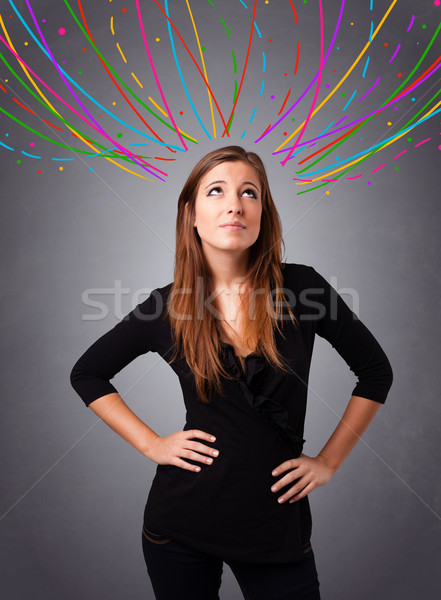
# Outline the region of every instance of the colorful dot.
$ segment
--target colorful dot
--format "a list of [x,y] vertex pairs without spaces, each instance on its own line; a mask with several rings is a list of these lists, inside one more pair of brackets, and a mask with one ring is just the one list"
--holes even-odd
[[275,96],[273,95],[272,94],[271,99],[275,99]]
[[332,72],[334,72],[335,74],[336,70],[334,68]]
[[330,84],[326,84],[325,86],[326,88],[330,88]]
[[415,101],[415,97],[414,96],[411,100],[413,103]]
[[45,23],[46,21],[46,19],[42,19],[42,23]]
[[286,78],[287,74],[287,73],[285,73],[284,75]]
[[268,41],[271,42],[272,42],[272,39],[270,37]]
[[160,40],[160,38],[158,37],[154,40],[157,42],[161,41]]
[[435,0],[434,3],[435,6],[439,6],[440,4],[440,0]]
[[201,46],[201,50],[204,51],[206,50],[206,47],[205,46]]
[[183,111],[179,111],[181,112],[178,114],[183,115],[184,114]]
[[412,140],[412,138],[410,137],[406,139],[408,140],[407,141],[411,142]]
[[93,172],[93,168],[91,166],[89,169],[89,172]]
[[63,171],[64,168],[61,166],[59,167],[59,171]]
[[40,174],[41,174],[41,170],[38,170],[37,173]]
[[126,8],[122,8],[122,12],[125,13],[127,12],[127,9]]
[[352,26],[355,24],[352,22],[349,24]]
[[424,29],[428,26],[424,24],[422,26],[423,30]]
[[402,77],[402,73],[400,71],[397,75],[398,77]]
[[330,191],[328,189],[326,192],[326,195],[330,195]]
[[390,122],[387,122],[387,125],[390,126],[392,125],[392,122],[388,121]]
[[111,103],[113,104],[111,105],[114,105],[115,107],[116,103],[115,101]]
[[341,94],[342,97],[345,97],[346,95],[345,91],[344,93],[343,91]]
[[27,46],[28,44],[27,40],[25,43],[24,41],[24,45]]
[[368,180],[367,184],[370,185],[373,183],[369,181]]
[[341,157],[337,156],[336,155],[335,160],[339,161],[337,160],[340,160],[340,158]]
[[84,73],[82,71],[78,71],[78,74],[81,75]]
[[388,47],[388,43],[386,41],[384,44],[384,47]]
[[265,0],[265,4],[268,4],[269,2],[269,0]]
[[84,48],[83,47],[82,52],[86,52],[86,48]]
[[123,133],[119,132],[118,134],[117,132],[117,137],[120,138],[124,137],[123,136]]
[[21,164],[21,159],[18,159],[17,162],[17,164]]
[[292,118],[293,123],[295,120],[295,118]]
[[65,35],[66,31],[65,28],[60,28],[58,31],[59,34],[61,35]]
[[396,166],[395,169],[397,172],[399,170],[399,166]]
[[283,135],[286,136],[287,134],[287,132],[283,132]]
[[30,142],[30,147],[34,147],[35,145],[35,143],[34,142]]

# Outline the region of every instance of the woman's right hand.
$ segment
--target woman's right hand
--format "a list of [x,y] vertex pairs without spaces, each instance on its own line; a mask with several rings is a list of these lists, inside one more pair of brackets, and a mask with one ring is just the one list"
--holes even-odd
[[214,436],[200,430],[194,429],[192,430],[181,430],[164,437],[159,436],[153,440],[149,449],[148,457],[158,464],[163,465],[169,464],[177,466],[184,469],[197,472],[201,470],[200,466],[192,465],[181,458],[191,459],[206,464],[212,464],[214,457],[218,456],[219,452],[211,447],[196,441],[192,441],[193,437],[211,442],[215,441]]

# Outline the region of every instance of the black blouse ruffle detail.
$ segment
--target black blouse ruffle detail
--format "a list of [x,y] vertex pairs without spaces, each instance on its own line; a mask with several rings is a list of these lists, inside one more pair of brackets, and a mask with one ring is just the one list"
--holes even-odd
[[286,408],[279,402],[272,398],[254,392],[261,389],[261,383],[269,367],[267,360],[262,356],[255,353],[247,355],[245,359],[246,367],[245,374],[241,368],[239,358],[236,354],[233,345],[220,341],[220,344],[224,347],[227,364],[230,374],[237,378],[237,382],[242,392],[249,404],[254,409],[277,428],[282,437],[293,449],[294,458],[297,458],[301,453],[306,440],[297,434],[295,430],[289,423],[289,414]]

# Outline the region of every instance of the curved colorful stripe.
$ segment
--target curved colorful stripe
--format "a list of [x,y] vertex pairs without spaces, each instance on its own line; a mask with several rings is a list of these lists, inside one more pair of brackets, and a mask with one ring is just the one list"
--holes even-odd
[[164,182],[165,180],[149,169],[149,167],[154,169],[166,176],[167,174],[146,162],[142,160],[138,161],[134,155],[117,142],[110,137],[93,117],[71,87],[67,80],[61,72],[49,47],[43,34],[30,4],[29,0],[25,0],[35,26],[40,37],[46,49],[50,56],[50,59],[56,68],[60,76],[72,95],[83,110],[89,117],[95,125],[98,131],[106,138],[114,144],[128,156],[131,156],[140,167]]
[[205,64],[198,33],[189,2],[189,0],[186,0],[186,2],[189,13],[193,27],[198,47],[203,69],[206,82],[207,82],[207,93],[209,101],[211,115],[212,119],[213,129],[213,135],[216,139],[216,127],[213,109],[212,99],[210,91],[210,87],[208,83],[208,77]]
[[406,31],[407,32],[409,32],[411,29],[414,23],[415,17],[415,15],[412,15],[410,23]]
[[390,59],[389,62],[389,64],[393,61],[397,54],[401,46],[401,45],[399,42],[398,45],[394,53]]
[[[315,110],[312,114],[311,117],[315,115],[322,108],[341,86],[353,70],[364,55],[371,43],[368,41],[365,46],[351,66],[339,82],[334,88]],[[372,40],[374,39],[380,30],[398,0],[392,0],[392,1],[384,15],[379,24],[372,35]],[[277,151],[282,147],[287,144],[290,139],[304,126],[304,122],[276,149]]]
[[166,101],[162,88],[160,84],[159,79],[151,55],[148,43],[146,37],[143,23],[139,4],[139,0],[136,0],[136,5],[139,22],[142,36],[146,50],[149,60],[155,79],[158,88],[164,104],[178,136],[185,150],[188,151],[188,148],[184,140],[181,135]]
[[[258,143],[276,127],[288,116],[307,94],[315,82],[318,76],[318,71],[299,98],[273,126],[268,129],[258,138],[253,143]],[[324,67],[328,59],[334,44],[341,22],[345,4],[345,0],[342,0],[337,21],[330,44],[323,62],[323,67]],[[296,66],[294,72],[296,75],[299,56],[299,43],[297,43],[297,53]]]
[[[101,110],[107,114],[113,119],[130,130],[152,141],[156,141],[154,138],[139,130],[119,118],[92,97],[76,82],[68,74],[59,64],[58,67],[65,76],[78,90]],[[28,33],[44,54],[50,59],[50,57],[48,53],[36,37],[23,18],[21,14],[15,6],[13,0],[9,0],[10,5]],[[150,108],[143,104],[148,111],[162,122],[168,127],[173,128],[154,113]],[[157,143],[173,148],[179,151],[183,151],[181,148],[170,144],[163,144],[158,141]],[[118,77],[114,71],[113,70],[114,75]],[[111,67],[108,65],[111,70]]]
[[238,90],[230,116],[226,127],[222,135],[222,138],[227,132],[228,134],[228,129],[233,117],[233,114],[235,110],[240,94],[245,75],[249,57],[253,35],[253,31],[255,22],[255,16],[256,12],[257,0],[254,0],[254,4],[251,29],[248,46],[244,67],[241,79]]
[[288,154],[288,156],[281,162],[283,167],[289,159],[295,149],[299,143],[308,124],[311,118],[320,89],[321,82],[323,69],[324,38],[323,15],[323,11],[322,0],[319,0],[320,26],[320,56],[319,71],[316,91],[308,114],[303,127],[293,147]]
[[381,77],[379,76],[373,85],[366,94],[365,94],[360,98],[358,99],[358,103],[359,102],[365,98],[368,94],[370,94],[380,81]]
[[[167,21],[168,32],[173,55],[177,69],[183,88],[191,107],[194,114],[199,123],[209,139],[212,139],[206,128],[200,118],[197,112],[194,104],[190,95],[182,73],[182,71],[178,60],[175,46],[169,21]],[[168,0],[164,0],[166,14],[169,16]]]

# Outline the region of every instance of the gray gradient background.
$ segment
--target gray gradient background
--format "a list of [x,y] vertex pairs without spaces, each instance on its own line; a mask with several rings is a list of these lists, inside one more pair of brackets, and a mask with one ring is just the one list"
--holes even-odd
[[[7,598],[70,598],[143,599],[154,598],[141,553],[142,513],[156,465],[138,453],[87,409],[69,384],[69,373],[78,356],[134,306],[139,296],[172,281],[176,198],[194,162],[213,148],[235,142],[258,152],[266,164],[274,198],[282,219],[287,261],[312,265],[341,291],[349,287],[360,297],[357,312],[382,345],[394,369],[394,383],[386,403],[331,482],[309,494],[313,518],[313,544],[323,600],[434,598],[439,592],[439,561],[441,548],[440,401],[439,150],[439,116],[412,132],[415,143],[431,136],[432,140],[417,149],[401,140],[348,174],[368,173],[386,161],[386,167],[371,176],[372,183],[343,181],[301,196],[293,182],[296,160],[283,167],[272,153],[284,136],[276,131],[259,145],[252,142],[276,116],[289,86],[293,102],[303,90],[320,64],[318,2],[295,3],[300,21],[295,25],[289,3],[272,1],[267,6],[260,0],[256,19],[263,38],[254,37],[249,66],[229,139],[222,137],[221,119],[217,116],[218,139],[208,140],[194,118],[177,76],[162,15],[152,2],[142,2],[149,42],[158,34],[162,44],[150,44],[167,99],[181,127],[200,142],[167,166],[167,182],[145,182],[100,159],[78,158],[60,173],[51,156],[71,156],[1,117],[1,141],[45,157],[39,161],[22,156],[22,165],[15,164],[19,153],[0,150],[2,202],[1,226],[3,289],[1,297],[3,380],[2,402],[1,591]],[[356,118],[376,108],[397,86],[397,70],[407,75],[434,33],[441,13],[431,2],[399,1],[372,47],[366,79],[362,80],[363,58],[342,90],[366,92],[381,74],[381,85],[361,104],[354,102],[348,114]],[[237,0],[214,3],[191,2],[215,95],[228,118],[233,92],[231,48],[236,50],[240,77],[248,38],[251,14]],[[112,381],[131,408],[161,436],[183,428],[185,413],[179,381],[157,353],[137,358]],[[87,17],[100,50],[131,86],[131,69],[144,82],[144,91],[133,85],[146,102],[149,94],[161,105],[136,22],[135,2],[83,2]],[[344,362],[326,341],[317,337],[312,367],[305,431],[305,454],[316,455],[330,436],[346,406],[356,381]],[[79,68],[87,91],[143,132],[143,125],[111,88],[112,84],[90,50],[82,54],[83,40],[62,2],[32,2],[39,18],[45,18],[50,47],[74,78]],[[337,82],[367,41],[371,16],[376,26],[390,2],[374,0],[374,11],[364,2],[348,2],[336,46],[324,71],[322,84]],[[1,12],[14,42],[32,68],[67,99],[68,94],[56,73],[2,0]],[[415,93],[416,103],[404,100],[397,110],[376,118],[363,130],[363,139],[372,144],[397,129],[440,88],[431,80]],[[1,83],[9,88],[1,105],[38,130],[56,138],[53,130],[18,107],[10,98],[14,94],[45,119],[56,121],[0,66]],[[186,80],[208,131],[213,132],[203,82],[177,45]],[[106,318],[86,320],[98,311],[83,304],[82,293],[91,288],[113,288],[118,280],[126,291],[118,308],[111,294],[94,295],[110,308]],[[344,100],[337,94],[312,120],[305,140],[320,133],[332,120],[341,119]],[[195,54],[197,49],[184,1],[170,3],[172,17]],[[225,565],[220,598],[233,600],[243,597],[229,567]],[[330,41],[340,2],[325,2],[325,49]],[[354,138],[337,151],[343,158],[365,148]],[[304,119],[313,97],[312,91],[294,113],[298,124]],[[113,136],[122,128],[105,116],[100,121]],[[267,56],[265,91],[260,99],[263,49]],[[179,144],[178,138],[148,119],[169,143]],[[123,143],[146,143],[142,137],[124,130]],[[297,39],[301,49],[298,75],[292,76]],[[400,171],[395,173],[393,156],[407,147],[409,151],[399,159]],[[422,66],[428,66],[439,54],[439,41]],[[125,67],[114,43],[119,40],[129,62]],[[403,46],[393,64],[387,63],[398,42]],[[221,14],[231,29],[229,41],[217,15]],[[417,16],[411,33],[405,34],[412,12]],[[116,36],[112,38],[108,21],[114,13]],[[69,31],[63,40],[55,31],[62,25]],[[26,2],[16,2],[29,22]],[[248,122],[255,104],[259,106],[252,125]],[[151,144],[152,154],[170,155]],[[72,143],[73,137],[60,133],[60,139]],[[100,111],[88,104],[95,117]],[[129,8],[124,19],[119,9]]]

